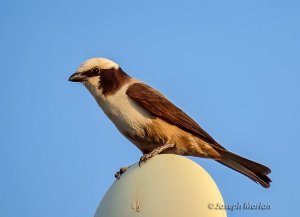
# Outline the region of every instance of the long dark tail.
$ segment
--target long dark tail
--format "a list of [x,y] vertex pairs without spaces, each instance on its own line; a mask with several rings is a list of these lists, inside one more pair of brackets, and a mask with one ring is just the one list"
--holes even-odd
[[270,172],[271,174],[271,169],[263,165],[253,161],[247,159],[230,152],[226,150],[221,149],[217,149],[218,151],[221,155],[221,159],[216,161],[222,164],[243,174],[251,179],[255,182],[266,188],[270,188],[271,179],[267,176]]

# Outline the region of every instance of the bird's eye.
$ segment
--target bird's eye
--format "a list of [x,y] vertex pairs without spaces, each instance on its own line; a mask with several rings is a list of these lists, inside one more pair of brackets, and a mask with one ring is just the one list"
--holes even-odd
[[100,70],[100,69],[96,67],[97,68],[93,68],[92,71],[93,74],[99,74]]

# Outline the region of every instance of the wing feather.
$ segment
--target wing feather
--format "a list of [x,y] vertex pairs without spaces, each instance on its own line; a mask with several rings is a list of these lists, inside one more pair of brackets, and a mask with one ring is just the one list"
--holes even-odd
[[180,128],[198,137],[207,142],[220,148],[226,149],[220,145],[206,132],[191,118],[184,112],[173,104],[164,96],[159,92],[151,87],[145,84],[141,83],[134,83],[128,87],[126,94],[134,101],[144,108],[152,114],[162,119],[170,124],[175,125]]

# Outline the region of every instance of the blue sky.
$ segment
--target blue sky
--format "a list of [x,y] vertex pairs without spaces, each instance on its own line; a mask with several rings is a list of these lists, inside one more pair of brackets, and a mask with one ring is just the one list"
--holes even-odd
[[271,204],[272,208],[268,211],[241,211],[229,212],[227,216],[281,216],[291,214],[297,209],[299,171],[298,154],[300,145],[297,137],[299,133],[300,53],[300,1],[174,1],[168,0],[136,1],[98,1],[24,1],[8,0],[0,2],[0,22],[1,30],[0,41],[1,69],[0,144],[0,216],[10,217],[55,216],[93,216],[102,197],[114,180],[113,173],[122,166],[134,163],[142,156],[136,148],[120,135],[96,104],[88,92],[80,85],[68,82],[68,78],[85,59],[92,57],[105,57],[117,61],[126,72],[160,90],[193,118],[222,145],[234,152],[267,165],[272,169],[273,185],[267,191],[239,174],[210,160],[192,158],[209,172],[219,186],[226,203],[247,202],[261,202]]

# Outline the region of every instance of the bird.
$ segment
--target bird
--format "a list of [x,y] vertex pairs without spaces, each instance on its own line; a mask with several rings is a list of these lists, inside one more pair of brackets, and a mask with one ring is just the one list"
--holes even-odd
[[[266,166],[238,155],[226,149],[215,140],[190,117],[183,111],[171,102],[162,93],[143,82],[132,77],[125,72],[118,64],[111,60],[104,58],[90,58],[82,63],[75,72],[69,77],[68,81],[82,83],[95,99],[99,106],[119,131],[123,135],[141,151],[143,155],[140,159],[139,164],[140,165],[156,155],[165,153],[186,156],[191,156],[212,159],[246,176],[263,187],[269,189],[271,181],[268,175],[272,170]],[[121,168],[121,174],[126,170]]]

